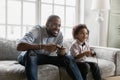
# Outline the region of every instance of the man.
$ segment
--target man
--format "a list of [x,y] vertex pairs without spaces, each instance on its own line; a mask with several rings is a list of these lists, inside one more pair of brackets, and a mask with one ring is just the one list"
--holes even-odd
[[[74,60],[71,56],[69,56],[65,53],[65,49],[66,48],[62,47],[63,39],[62,33],[60,31],[61,21],[59,16],[55,15],[50,15],[46,23],[46,26],[42,27],[38,25],[36,26],[20,40],[17,46],[17,50],[20,51],[24,51],[18,57],[18,59],[19,63],[25,66],[26,73],[27,77],[28,80],[38,80],[37,77],[37,73],[38,65],[47,64],[51,64],[55,65],[59,67],[64,67],[67,71],[70,76],[72,76],[73,80],[83,80],[80,73],[78,68]],[[51,53],[56,51],[58,52],[56,52],[58,56],[50,56]]]

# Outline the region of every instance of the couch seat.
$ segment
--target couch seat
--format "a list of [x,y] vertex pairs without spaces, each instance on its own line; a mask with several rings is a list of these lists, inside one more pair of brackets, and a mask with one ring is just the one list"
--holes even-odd
[[97,63],[100,69],[102,78],[104,79],[108,77],[113,76],[115,72],[115,63],[114,62],[103,59],[95,58],[91,58],[91,57],[86,60],[88,61]]
[[[16,61],[0,61],[0,80],[19,80],[17,79],[22,80],[26,80],[25,71],[25,70],[24,66],[23,66],[17,63],[19,62]],[[55,67],[57,66],[46,64],[48,65],[40,65],[39,68],[38,72],[39,76],[38,75],[39,80],[59,80],[59,71],[58,67]]]

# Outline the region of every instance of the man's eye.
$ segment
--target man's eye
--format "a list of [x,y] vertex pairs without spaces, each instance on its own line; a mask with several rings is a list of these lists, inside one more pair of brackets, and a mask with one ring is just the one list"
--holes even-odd
[[57,24],[53,24],[53,26],[58,27],[59,27],[61,26]]

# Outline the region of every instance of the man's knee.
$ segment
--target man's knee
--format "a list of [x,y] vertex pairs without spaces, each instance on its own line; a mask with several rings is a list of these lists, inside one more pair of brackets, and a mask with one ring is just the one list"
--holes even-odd
[[35,52],[32,50],[28,50],[30,51],[25,51],[21,52],[21,53],[18,57],[17,59],[18,61],[21,65],[25,65],[26,60],[30,59],[30,56],[36,56]]
[[26,55],[31,56],[36,56],[38,54],[33,50],[28,50],[26,54]]
[[28,50],[30,51],[27,51],[25,58],[25,60],[31,60],[29,61],[33,60],[32,61],[36,59],[37,58],[37,54],[32,50]]
[[65,55],[64,58],[64,62],[68,64],[71,64],[76,63],[74,58],[73,57],[69,55]]
[[17,60],[21,65],[24,65],[25,61],[25,58],[27,51],[22,51],[18,57]]
[[73,60],[71,61],[75,61],[75,60],[71,55],[65,55],[65,59],[69,60],[69,61]]

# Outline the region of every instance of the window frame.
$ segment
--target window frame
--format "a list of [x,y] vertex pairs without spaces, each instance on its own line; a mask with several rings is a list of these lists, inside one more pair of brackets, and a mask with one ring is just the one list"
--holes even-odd
[[[21,4],[21,24],[20,25],[16,24],[8,24],[8,20],[7,22],[8,16],[8,0],[5,0],[5,24],[0,23],[1,26],[5,26],[5,37],[3,38],[8,38],[9,35],[7,31],[8,31],[8,26],[14,26],[12,27],[17,26],[21,28],[20,32],[21,32],[20,36],[23,37],[24,36],[23,32],[25,32],[23,30],[25,26],[27,30],[27,28],[29,27],[27,26],[32,27],[36,25],[41,25],[41,15],[42,17],[41,12],[41,5],[43,4],[47,4],[40,1],[42,0],[30,1],[32,0],[12,0],[15,1],[19,1]],[[36,7],[35,12],[36,10],[35,15],[35,25],[24,25],[23,22],[23,6],[24,2],[30,2],[35,3],[35,9]],[[84,3],[84,0],[76,0],[76,6],[69,6],[69,7],[71,7],[75,8],[75,21],[74,26],[75,24],[84,23],[84,11],[83,7],[82,9],[80,5]],[[68,7],[68,6],[69,5],[63,5],[65,10],[64,13],[64,24],[62,26],[62,31],[63,29],[62,33],[63,31],[63,36],[68,36],[66,34],[66,30],[69,29],[73,30],[72,29],[73,26],[66,26],[66,20],[65,22],[66,18],[66,7]],[[52,10],[52,14],[54,14],[54,6],[57,5],[61,5],[59,4],[53,4],[54,2],[54,0],[53,1],[52,5],[53,9]],[[81,15],[81,10],[83,12]],[[83,16],[82,18],[81,20],[81,16]],[[82,6],[84,6],[83,4]],[[65,39],[67,39],[66,37]],[[69,39],[71,39],[70,37]]]

